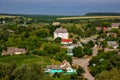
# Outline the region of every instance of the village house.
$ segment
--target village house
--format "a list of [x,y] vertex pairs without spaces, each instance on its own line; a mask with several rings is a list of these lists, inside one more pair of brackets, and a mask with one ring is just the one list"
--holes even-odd
[[61,28],[57,28],[54,32],[54,39],[56,39],[58,37],[65,39],[68,39],[69,35],[67,29],[65,28],[59,27]]
[[72,56],[73,56],[73,52],[72,51],[75,46],[71,45],[72,46],[68,46],[68,51],[67,55]]
[[103,31],[109,31],[113,29],[110,27],[103,27]]
[[97,31],[101,31],[101,30],[105,31],[109,31],[113,29],[110,27],[106,27],[102,26],[104,27],[98,26],[96,28]]
[[53,22],[52,25],[55,26],[60,26],[60,22]]
[[9,48],[8,46],[7,51],[2,51],[4,52],[0,55],[7,55],[20,54],[25,54],[27,51],[23,48],[10,47]]
[[120,23],[112,23],[111,27],[112,25],[112,28],[119,29],[120,27]]
[[69,65],[69,61],[68,63],[65,59],[62,63],[63,64],[57,65],[53,65],[55,64],[49,65],[47,66],[44,72],[49,73],[57,73],[55,72],[60,73],[62,72],[65,71],[68,73],[68,72],[71,73],[76,73],[76,70],[72,68],[70,64]]
[[107,41],[107,45],[110,46],[115,49],[118,48],[118,43],[115,41]]
[[104,51],[105,52],[115,51],[119,52],[119,49],[113,49],[105,48]]
[[117,34],[115,33],[107,33],[107,36],[110,37],[117,37]]
[[97,31],[101,31],[103,29],[99,26],[97,26],[96,29]]

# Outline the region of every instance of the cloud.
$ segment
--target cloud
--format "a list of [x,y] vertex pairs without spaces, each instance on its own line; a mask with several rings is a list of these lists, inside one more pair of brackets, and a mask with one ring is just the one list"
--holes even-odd
[[66,3],[70,4],[68,3],[74,3],[72,4],[76,3],[79,4],[77,3],[82,4],[111,4],[120,3],[120,0],[0,0],[1,3],[1,1],[6,2],[13,2],[17,3],[18,2],[22,2],[27,3],[25,2],[29,3],[33,3],[31,2],[36,3],[60,3],[60,4],[64,3],[68,4]]

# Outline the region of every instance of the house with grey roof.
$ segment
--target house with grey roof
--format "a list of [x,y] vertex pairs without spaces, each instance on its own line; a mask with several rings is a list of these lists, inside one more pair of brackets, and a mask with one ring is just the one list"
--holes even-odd
[[68,39],[68,36],[69,34],[66,28],[65,28],[59,27],[61,28],[57,28],[54,32],[54,39],[56,39],[58,37],[65,39]]
[[107,41],[107,45],[110,46],[115,49],[118,48],[119,45],[118,44],[116,41]]
[[120,23],[112,23],[111,27],[112,25],[112,28],[119,29],[120,27]]
[[22,48],[13,47],[9,47],[8,46],[7,51],[3,51],[2,55],[7,55],[20,54],[25,54],[27,52],[26,49]]
[[110,37],[117,37],[117,34],[115,33],[107,33],[107,36]]

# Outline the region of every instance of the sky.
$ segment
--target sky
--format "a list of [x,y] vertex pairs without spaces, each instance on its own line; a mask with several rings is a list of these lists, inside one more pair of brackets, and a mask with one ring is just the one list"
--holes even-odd
[[4,13],[19,14],[32,14],[49,15],[83,15],[89,12],[120,12],[120,0],[0,0],[0,13]]

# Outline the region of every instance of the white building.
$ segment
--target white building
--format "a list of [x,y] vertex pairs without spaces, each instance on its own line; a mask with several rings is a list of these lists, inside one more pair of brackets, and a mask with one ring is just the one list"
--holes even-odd
[[107,41],[107,45],[113,47],[114,49],[118,48],[119,45],[118,44],[116,41]]
[[60,22],[53,22],[52,25],[55,26],[60,26]]
[[112,28],[119,29],[120,27],[120,23],[112,23]]
[[56,39],[58,37],[66,39],[68,39],[68,32],[66,28],[59,27],[61,28],[57,28],[54,32],[54,39]]

